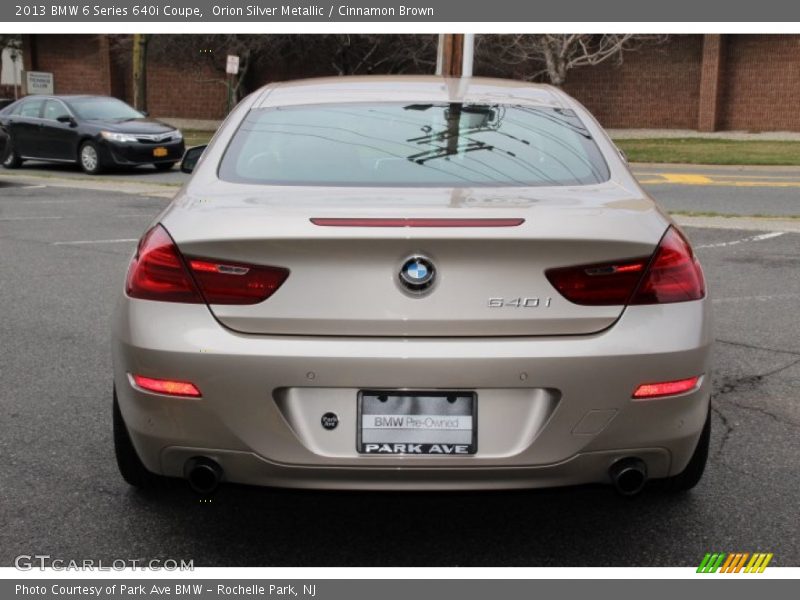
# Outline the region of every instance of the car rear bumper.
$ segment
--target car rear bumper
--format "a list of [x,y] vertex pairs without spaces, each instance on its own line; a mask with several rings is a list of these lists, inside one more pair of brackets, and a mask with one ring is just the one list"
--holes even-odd
[[[136,449],[148,469],[165,475],[182,476],[185,461],[198,455],[213,458],[223,467],[226,481],[291,487],[357,489],[434,489],[539,487],[608,481],[608,468],[618,459],[634,456],[645,460],[650,478],[666,477],[681,472],[692,455],[707,415],[710,391],[709,354],[711,339],[707,301],[627,308],[616,325],[596,335],[544,338],[321,338],[238,334],[219,326],[205,306],[161,303],[122,297],[114,321],[114,376],[121,410]],[[359,389],[475,390],[478,397],[478,452],[471,456],[362,456],[356,452],[357,395]],[[669,398],[634,402],[630,396],[638,384],[679,379],[699,374],[705,374],[697,390]],[[129,374],[194,382],[204,395],[199,399],[176,398],[146,392],[130,384]],[[325,412],[336,412],[340,424],[335,430],[325,430],[319,421]]]

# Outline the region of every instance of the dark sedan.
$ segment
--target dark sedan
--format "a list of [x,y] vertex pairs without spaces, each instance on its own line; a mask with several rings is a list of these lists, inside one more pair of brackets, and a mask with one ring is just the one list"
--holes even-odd
[[32,160],[79,164],[86,173],[95,174],[109,167],[151,164],[161,171],[171,169],[184,153],[184,141],[180,131],[159,121],[149,118],[120,100],[102,96],[77,96],[29,96],[18,101],[0,111],[0,127],[7,132],[9,149],[3,158],[3,167],[18,168],[26,160]]
[[8,136],[0,124],[0,162],[4,161],[6,157],[6,152],[9,148],[8,140]]

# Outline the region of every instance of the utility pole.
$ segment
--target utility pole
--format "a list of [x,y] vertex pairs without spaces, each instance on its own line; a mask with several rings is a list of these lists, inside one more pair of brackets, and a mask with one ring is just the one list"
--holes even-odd
[[474,34],[439,34],[436,74],[448,77],[471,77],[473,72],[474,42]]
[[147,75],[146,68],[147,46],[148,39],[146,34],[133,34],[132,60],[133,82],[133,95],[134,107],[141,111],[147,111],[147,92],[146,83]]

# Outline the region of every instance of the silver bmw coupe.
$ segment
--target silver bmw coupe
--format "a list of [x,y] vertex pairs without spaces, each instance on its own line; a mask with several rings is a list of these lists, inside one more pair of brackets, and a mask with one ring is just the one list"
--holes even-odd
[[702,476],[709,447],[710,319],[703,272],[685,236],[637,184],[620,152],[585,108],[556,88],[502,79],[419,77],[320,78],[270,85],[242,100],[206,147],[188,150],[181,169],[194,175],[142,236],[121,287],[113,323],[114,431],[117,461],[124,480],[135,486],[151,486],[165,476],[186,478],[197,492],[211,493],[221,481],[268,486],[355,489],[489,489],[608,483],[624,494],[637,494],[651,478],[674,490],[692,489]]

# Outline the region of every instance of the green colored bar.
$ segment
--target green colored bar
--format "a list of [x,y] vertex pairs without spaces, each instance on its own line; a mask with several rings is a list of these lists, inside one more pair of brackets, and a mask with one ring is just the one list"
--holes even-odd
[[712,570],[713,566],[717,559],[718,555],[717,553],[713,553],[707,566],[704,572],[707,573],[712,573],[711,568]]
[[703,573],[705,568],[711,557],[711,553],[706,553],[699,566],[696,572],[699,573]]

